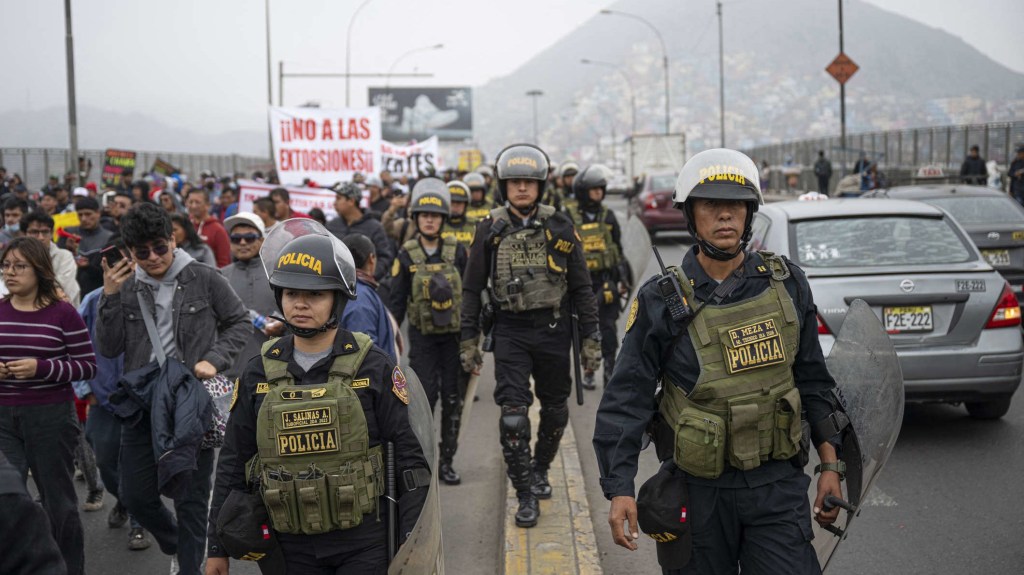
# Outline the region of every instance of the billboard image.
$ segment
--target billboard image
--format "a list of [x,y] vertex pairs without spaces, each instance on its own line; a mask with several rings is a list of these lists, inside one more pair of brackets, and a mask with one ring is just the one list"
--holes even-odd
[[381,123],[383,131],[383,139],[398,143],[414,140],[425,140],[435,135],[441,140],[461,140],[472,138],[472,92],[470,87],[404,87],[400,88],[369,88],[369,105],[381,108]]

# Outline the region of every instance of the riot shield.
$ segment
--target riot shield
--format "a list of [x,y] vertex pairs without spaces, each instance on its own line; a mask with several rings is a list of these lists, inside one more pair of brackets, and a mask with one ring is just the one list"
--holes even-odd
[[431,467],[432,476],[428,494],[422,511],[410,535],[389,565],[388,575],[443,575],[444,569],[442,546],[440,503],[437,474],[437,445],[434,433],[431,409],[427,397],[415,372],[407,364],[401,367],[405,376],[409,399],[409,420],[423,450],[424,455]]
[[651,254],[651,242],[648,230],[638,218],[629,217],[621,227],[621,242],[623,253],[623,257],[629,266],[632,278],[627,278],[629,280],[630,292],[623,300],[628,306],[631,297],[643,282]]
[[[815,533],[813,543],[822,568],[826,568],[840,542],[844,539],[851,523],[860,511],[860,507],[889,457],[898,437],[904,410],[904,389],[901,368],[891,341],[874,312],[864,301],[858,299],[851,303],[826,363],[846,404],[846,412],[853,428],[844,435],[842,458],[847,467],[843,484],[844,498],[851,508],[841,511],[832,531],[828,531],[812,521]],[[808,472],[818,463],[817,453],[812,449]],[[812,481],[810,493],[812,502],[816,494],[816,481]]]

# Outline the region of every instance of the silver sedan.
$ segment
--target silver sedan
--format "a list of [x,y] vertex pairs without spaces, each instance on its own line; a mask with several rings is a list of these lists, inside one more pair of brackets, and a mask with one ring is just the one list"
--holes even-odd
[[795,201],[767,204],[755,215],[752,247],[786,255],[806,272],[818,310],[818,332],[827,356],[850,303],[857,298],[867,301],[890,335],[900,360],[908,401],[963,402],[972,417],[997,420],[1008,411],[1012,395],[1020,385],[1024,350],[1021,333],[1021,309],[1007,281],[985,261],[964,230],[945,211],[921,202],[900,200],[858,199],[799,202]]

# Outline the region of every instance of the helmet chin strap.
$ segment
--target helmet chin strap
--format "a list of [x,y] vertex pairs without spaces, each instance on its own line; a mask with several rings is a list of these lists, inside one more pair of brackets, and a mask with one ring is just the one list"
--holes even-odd
[[531,217],[537,206],[538,202],[536,201],[529,204],[526,208],[522,209],[518,207],[511,203],[511,201],[506,199],[505,204],[506,208],[513,209],[518,213],[523,215],[524,219],[525,218]]
[[[346,299],[340,292],[334,291],[334,302],[331,316],[320,328],[305,328],[293,325],[282,317],[271,315],[269,317],[284,324],[295,336],[305,339],[309,339],[326,332],[339,327],[339,321],[346,304]],[[281,293],[284,291],[276,288],[275,293],[279,309],[281,308]]]
[[692,209],[688,204],[684,204],[684,209],[687,216],[687,228],[702,252],[709,258],[720,261],[728,261],[733,259],[744,252],[752,236],[752,228],[753,210],[748,210],[743,233],[741,237],[741,241],[737,248],[734,252],[730,252],[717,247],[712,244],[698,235],[694,226]]

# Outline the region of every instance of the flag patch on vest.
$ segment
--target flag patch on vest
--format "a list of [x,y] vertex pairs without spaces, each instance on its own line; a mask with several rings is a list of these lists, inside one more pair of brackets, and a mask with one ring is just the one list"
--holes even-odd
[[319,407],[292,411],[282,412],[282,427],[285,429],[291,429],[324,425],[330,425],[333,419],[332,412],[330,407]]
[[727,331],[728,342],[724,342],[726,370],[731,374],[756,368],[783,363],[787,360],[782,339],[774,319],[769,319]]
[[366,388],[370,386],[370,382],[369,378],[363,378],[359,379],[354,379],[350,387],[355,388]]
[[635,296],[630,306],[630,310],[625,328],[625,332],[629,332],[633,325],[637,317],[638,311],[638,300]]
[[409,405],[409,399],[407,385],[407,381],[405,376],[398,366],[396,366],[393,371],[392,375],[393,385],[392,391],[404,404]]
[[277,435],[278,452],[279,456],[290,456],[314,453],[335,452],[339,451],[337,432],[334,428],[325,430],[304,432],[282,433]]
[[298,389],[282,390],[281,394],[281,398],[285,400],[300,400],[304,399],[303,394],[308,391],[312,399],[320,398],[325,396],[327,392],[326,388],[316,388],[314,389]]

